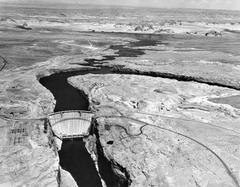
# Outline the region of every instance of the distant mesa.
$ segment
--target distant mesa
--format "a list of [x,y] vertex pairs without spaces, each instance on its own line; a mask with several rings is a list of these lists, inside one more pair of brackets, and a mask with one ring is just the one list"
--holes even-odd
[[196,35],[201,34],[199,32],[195,31],[189,31],[191,32],[186,32],[186,34]]
[[137,26],[137,28],[136,26],[134,30],[137,31],[143,31],[143,28],[141,26]]
[[174,20],[169,20],[167,21],[162,21],[160,24],[160,26],[182,26],[183,25],[181,20],[176,21]]
[[0,20],[2,23],[2,21],[6,22],[10,22],[11,24],[11,22],[15,23],[17,22],[13,19],[8,17],[3,17],[5,18],[1,18]]
[[221,32],[215,31],[216,30],[212,30],[207,32],[206,31],[205,36],[222,36]]
[[215,37],[222,36],[222,33],[218,31],[212,30],[205,32],[201,33],[203,32],[193,31],[189,31],[185,33],[188,35],[201,35],[202,34],[208,37]]
[[17,25],[16,27],[21,29],[28,30],[32,30],[32,28],[28,27],[28,24],[26,22],[21,25]]
[[240,30],[234,30],[228,29],[224,29],[225,32],[234,33],[235,34],[239,34],[240,32]]
[[67,17],[67,15],[63,13],[60,13],[60,16],[65,17]]
[[146,23],[146,24],[137,25],[134,30],[135,31],[145,31],[154,30],[154,28],[152,24],[150,24]]
[[174,31],[170,29],[160,29],[158,30],[157,30],[153,33],[158,34],[174,34]]

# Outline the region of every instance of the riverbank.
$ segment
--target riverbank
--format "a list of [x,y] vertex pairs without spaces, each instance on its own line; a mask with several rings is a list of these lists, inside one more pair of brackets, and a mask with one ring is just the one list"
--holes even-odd
[[[44,121],[36,118],[42,118],[53,111],[56,103],[55,99],[51,93],[38,82],[41,77],[50,75],[58,72],[65,71],[95,69],[94,67],[89,67],[71,64],[74,62],[72,56],[63,56],[50,59],[44,62],[40,62],[30,65],[12,68],[13,64],[11,64],[8,68],[1,71],[1,81],[0,86],[1,90],[0,97],[1,102],[0,107],[0,112],[4,119],[0,118],[1,126],[1,157],[4,161],[1,165],[1,184],[7,186],[15,186],[21,184],[27,185],[54,186],[74,184],[72,177],[68,174],[60,169],[59,164],[59,158],[57,152],[57,148],[54,137],[51,133],[51,128],[44,125]],[[109,52],[100,52],[96,53],[90,50],[88,55],[75,56],[76,61],[84,63],[84,59],[90,55],[97,58],[101,55],[109,54]],[[29,118],[31,120],[11,120],[11,118],[25,119]]]
[[[239,95],[239,91],[231,89],[197,83],[193,80],[185,82],[156,77],[136,75],[117,75],[108,73],[107,75],[95,74],[90,74],[68,79],[69,83],[85,93],[89,99],[90,108],[96,115],[96,128],[92,138],[97,138],[99,148],[91,149],[87,143],[86,148],[96,155],[101,153],[115,171],[119,171],[119,176],[124,175],[128,181],[132,181],[131,186],[166,185],[178,184],[186,186],[203,185],[221,185],[238,186],[238,179],[239,160],[238,139],[239,110],[228,104],[215,104],[208,99],[218,98]],[[184,53],[181,57],[186,56],[184,49],[198,56],[203,50],[212,52],[210,46],[201,46],[201,40],[188,39],[184,46],[172,46],[174,42],[178,44],[186,39],[181,37],[172,39],[161,36],[152,43],[150,35],[142,41],[137,42],[136,38],[131,38],[104,34],[99,37],[94,37],[94,33],[78,35],[85,41],[91,38],[98,38],[94,48],[81,47],[82,54],[67,55],[50,59],[44,62],[38,62],[32,65],[16,66],[11,65],[2,71],[0,85],[1,115],[11,118],[36,118],[51,113],[54,109],[57,97],[42,86],[38,81],[41,77],[45,77],[58,72],[68,72],[73,75],[71,71],[97,69],[102,66],[123,67],[127,64],[132,65],[133,58],[141,61],[137,64],[142,66],[146,72],[150,68],[162,66],[155,63],[163,62],[158,59],[163,53],[170,54]],[[19,137],[19,133],[11,137],[9,131],[26,128],[24,125],[13,125],[8,121],[0,119],[3,127],[1,146],[6,148],[2,159],[14,152],[16,156],[7,158],[2,165],[2,172],[5,168],[13,168],[2,175],[1,183],[10,185],[23,184],[40,184],[46,186],[60,185],[61,179],[68,178],[70,182],[72,177],[59,169],[59,161],[54,140],[50,130],[46,132],[36,120],[28,125],[36,127],[32,134],[17,145],[14,144],[14,137]],[[217,48],[230,65],[223,66],[238,69],[238,54],[233,54],[227,59],[227,48]],[[179,55],[176,60],[172,61],[166,58],[164,62],[175,68]],[[29,160],[24,163],[22,155],[29,155]],[[208,60],[215,59],[218,54],[208,56]],[[25,131],[32,132],[30,130],[23,130],[20,137],[24,137]],[[22,169],[26,175],[18,175]],[[10,162],[19,164],[11,167]],[[114,46],[110,47],[115,41],[119,42]],[[45,162],[43,169],[39,163]],[[222,64],[213,67],[221,68]],[[191,42],[195,43],[192,50]],[[181,66],[177,66],[179,71],[181,70]],[[199,72],[206,70],[199,68]],[[75,48],[69,48],[70,52]],[[156,55],[151,58],[152,53]],[[36,178],[35,174],[41,176]],[[40,152],[44,154],[36,154]]]
[[69,79],[70,83],[84,92],[88,96],[91,108],[95,112],[100,143],[108,160],[113,160],[126,169],[132,182],[130,186],[156,186],[160,185],[186,186],[202,185],[231,186],[239,186],[238,172],[240,167],[238,156],[240,152],[237,148],[240,134],[238,126],[239,122],[239,110],[228,105],[216,104],[208,101],[209,98],[220,97],[222,95],[237,95],[240,91],[192,82],[185,82],[149,76],[133,75],[118,75],[114,74],[102,75],[89,75],[73,77]]

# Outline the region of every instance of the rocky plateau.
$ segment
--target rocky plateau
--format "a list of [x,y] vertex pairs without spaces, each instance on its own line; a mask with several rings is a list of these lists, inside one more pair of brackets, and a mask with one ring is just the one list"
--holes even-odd
[[102,75],[88,75],[69,78],[69,82],[76,87],[82,90],[88,95],[92,110],[96,113],[97,128],[101,144],[105,155],[109,160],[113,160],[126,169],[130,176],[131,182],[131,186],[225,186],[239,186],[239,160],[240,156],[239,143],[239,109],[227,104],[216,104],[208,99],[234,95],[238,95],[240,91],[192,82],[181,82],[181,81],[135,75],[118,75],[114,74]]
[[[89,137],[85,139],[87,148],[93,159],[100,174],[102,170],[98,166],[100,157],[108,161],[114,172],[116,186],[144,187],[148,186],[175,187],[189,186],[204,187],[240,187],[240,133],[239,129],[240,115],[239,97],[240,93],[239,60],[239,50],[231,46],[239,46],[239,40],[233,37],[212,38],[177,35],[172,36],[164,35],[134,35],[134,39],[123,35],[119,36],[107,33],[88,33],[71,36],[63,36],[68,39],[60,40],[61,34],[54,36],[43,35],[48,42],[49,46],[41,45],[46,41],[31,40],[31,45],[23,47],[19,37],[29,37],[27,33],[21,33],[17,40],[20,44],[2,51],[5,54],[10,54],[6,59],[13,59],[12,51],[18,52],[21,57],[29,53],[34,53],[34,47],[41,51],[39,57],[50,48],[56,50],[52,58],[29,64],[9,63],[0,72],[0,126],[1,130],[0,161],[0,187],[25,186],[73,187],[77,185],[69,173],[59,166],[58,150],[61,146],[61,142],[54,137],[51,126],[46,122],[46,116],[54,110],[56,101],[52,93],[39,83],[39,78],[59,72],[79,70],[91,70],[103,67],[113,67],[114,73],[88,74],[68,78],[69,84],[85,93],[90,104],[89,108],[94,114],[93,131]],[[99,64],[90,64],[89,61],[94,61]]]

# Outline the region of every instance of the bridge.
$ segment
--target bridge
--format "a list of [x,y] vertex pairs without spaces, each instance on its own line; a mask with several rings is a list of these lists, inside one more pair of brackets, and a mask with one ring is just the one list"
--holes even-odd
[[83,137],[89,135],[89,133],[91,126],[91,122],[93,114],[91,112],[80,110],[71,110],[67,111],[63,111],[49,114],[48,117],[50,124],[55,135],[62,139],[65,139]]

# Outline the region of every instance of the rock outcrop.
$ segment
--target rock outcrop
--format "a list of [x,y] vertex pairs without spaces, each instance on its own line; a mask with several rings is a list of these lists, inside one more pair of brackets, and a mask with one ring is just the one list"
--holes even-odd
[[25,21],[22,25],[18,25],[15,27],[25,30],[32,30],[32,27],[31,29]]
[[212,30],[207,32],[206,31],[205,36],[222,36],[221,32],[215,31],[216,30]]
[[144,23],[146,24],[141,24],[137,25],[134,29],[134,31],[141,31],[139,32],[144,31],[149,31],[154,30],[154,28],[152,24]]
[[218,97],[235,95],[239,94],[239,91],[204,84],[189,82],[184,82],[166,79],[132,75],[87,75],[69,78],[69,82],[76,87],[82,90],[88,95],[92,110],[96,112],[97,127],[99,134],[99,139],[105,155],[108,160],[113,160],[126,170],[129,175],[132,182],[130,186],[220,186],[239,186],[239,179],[238,172],[240,168],[239,160],[240,156],[240,150],[238,145],[240,144],[239,119],[239,109],[233,107],[225,104],[217,104],[209,101],[208,99]]

